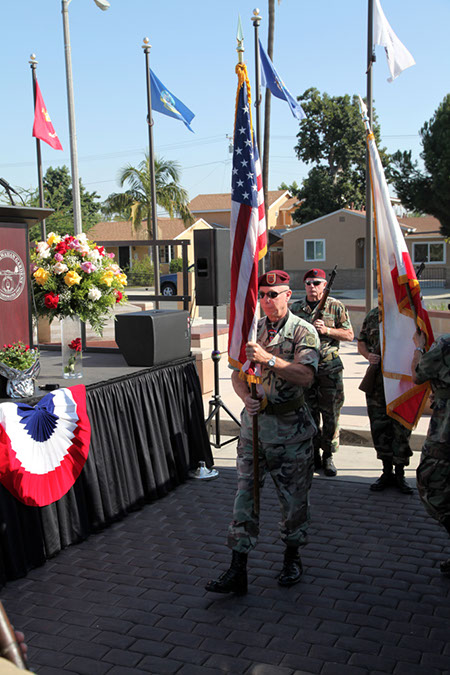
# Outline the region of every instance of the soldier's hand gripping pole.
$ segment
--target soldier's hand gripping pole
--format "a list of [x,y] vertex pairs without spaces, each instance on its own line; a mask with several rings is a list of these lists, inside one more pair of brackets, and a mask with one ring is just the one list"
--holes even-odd
[[19,669],[26,670],[27,668],[21,649],[18,643],[13,629],[10,623],[2,603],[0,601],[0,655],[7,659],[16,665]]
[[[253,497],[254,505],[253,509],[255,514],[259,515],[260,502],[259,481],[259,449],[258,426],[258,414],[252,416],[253,462]],[[256,400],[258,399],[256,387],[256,383],[251,383],[251,397]]]

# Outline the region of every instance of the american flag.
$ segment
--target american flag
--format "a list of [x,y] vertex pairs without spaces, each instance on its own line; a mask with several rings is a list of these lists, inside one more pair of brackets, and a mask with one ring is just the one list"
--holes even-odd
[[258,262],[266,253],[266,229],[261,169],[257,146],[253,138],[251,122],[251,105],[249,81],[245,64],[238,64],[236,70],[239,79],[236,105],[232,177],[230,234],[231,238],[231,303],[228,353],[229,363],[245,372],[249,381],[254,374],[251,364],[246,360],[245,346],[248,341],[255,341],[257,320],[256,316],[258,287]]

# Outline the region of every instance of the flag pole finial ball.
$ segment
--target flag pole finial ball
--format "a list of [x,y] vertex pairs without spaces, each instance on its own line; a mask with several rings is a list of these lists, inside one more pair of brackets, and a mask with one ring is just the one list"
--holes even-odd
[[143,41],[146,45],[147,44],[149,43],[149,39],[148,37],[144,37]]
[[36,58],[36,56],[33,52],[30,56],[31,61],[32,60],[35,60]]
[[255,8],[253,11],[254,16],[258,16],[260,11],[259,8]]

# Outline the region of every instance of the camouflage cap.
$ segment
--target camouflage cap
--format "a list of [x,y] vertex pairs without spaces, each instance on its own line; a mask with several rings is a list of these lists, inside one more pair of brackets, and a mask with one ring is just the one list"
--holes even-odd
[[261,275],[258,279],[258,288],[261,286],[266,286],[289,285],[290,281],[290,277],[288,273],[282,270],[273,270]]

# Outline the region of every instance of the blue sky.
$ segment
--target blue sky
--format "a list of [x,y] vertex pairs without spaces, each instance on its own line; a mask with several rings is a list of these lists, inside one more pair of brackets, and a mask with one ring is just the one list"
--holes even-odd
[[[111,0],[111,9],[102,13],[91,0],[72,0],[69,10],[80,178],[90,191],[96,190],[102,198],[119,189],[116,177],[122,165],[139,163],[148,144],[145,69],[142,41],[148,35],[151,45],[151,66],[161,81],[197,115],[191,124],[196,134],[191,134],[182,123],[155,112],[154,138],[156,153],[180,163],[183,183],[191,198],[200,193],[227,192],[230,185],[231,159],[226,136],[233,132],[236,79],[235,75],[237,18],[240,12],[245,39],[245,56],[253,86],[254,80],[254,47],[251,17],[255,1]],[[35,142],[31,135],[33,116],[30,54],[34,52],[39,62],[37,75],[46,106],[64,149],[59,153],[42,142],[43,168],[70,164],[62,17],[60,0],[19,0],[2,5],[2,39],[0,43],[2,96],[0,115],[0,175],[16,187],[33,188],[37,185]],[[381,126],[383,144],[390,151],[412,149],[414,158],[420,155],[419,130],[449,91],[450,54],[448,48],[450,0],[381,0],[384,11],[395,32],[413,54],[417,64],[402,73],[393,83],[386,82],[389,74],[383,48],[377,47],[373,82],[374,102]],[[333,95],[366,93],[367,0],[283,0],[276,8],[274,63],[289,90],[295,96],[312,86]],[[271,153],[269,189],[276,189],[282,181],[300,183],[310,168],[297,160],[293,149],[299,125],[284,102],[272,98]],[[261,40],[267,44],[267,3],[261,3]]]

